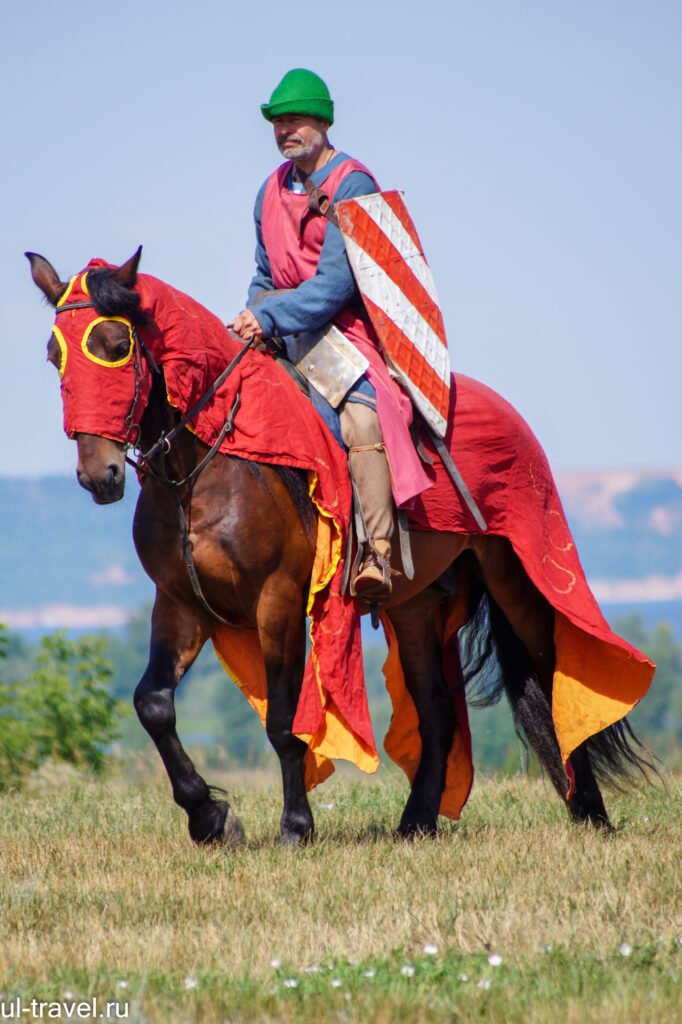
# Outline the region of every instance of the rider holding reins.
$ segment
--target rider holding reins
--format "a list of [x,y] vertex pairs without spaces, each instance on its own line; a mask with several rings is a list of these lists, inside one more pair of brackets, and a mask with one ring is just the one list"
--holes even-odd
[[326,84],[313,72],[297,68],[287,73],[260,110],[274,128],[275,140],[286,162],[274,171],[261,188],[255,201],[256,246],[256,272],[249,289],[247,308],[236,317],[231,328],[244,340],[282,339],[288,357],[311,385],[311,396],[319,411],[337,407],[341,436],[349,454],[349,464],[364,519],[368,540],[354,585],[358,595],[372,602],[383,601],[391,594],[390,561],[394,527],[392,497],[400,508],[430,485],[409,435],[412,413],[410,400],[389,372],[351,271],[340,230],[327,212],[328,203],[378,192],[377,182],[362,164],[334,148],[326,135],[333,122],[334,107]]

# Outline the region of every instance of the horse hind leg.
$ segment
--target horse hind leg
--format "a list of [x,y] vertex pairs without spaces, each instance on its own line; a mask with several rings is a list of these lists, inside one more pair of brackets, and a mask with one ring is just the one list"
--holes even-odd
[[446,767],[456,724],[456,716],[452,700],[443,671],[441,647],[435,629],[436,612],[443,599],[442,593],[432,590],[427,590],[402,604],[391,608],[387,613],[395,630],[405,682],[418,714],[421,743],[421,758],[397,832],[403,836],[436,835],[440,801],[445,782]]
[[184,749],[176,731],[174,696],[177,685],[200,651],[208,634],[188,611],[172,602],[158,591],[152,615],[152,629],[149,664],[135,691],[134,704],[141,723],[155,743],[170,779],[174,801],[187,812],[190,837],[197,843],[221,842],[233,849],[245,842],[243,827],[227,801],[214,799],[214,793],[197,771]]
[[562,760],[552,717],[551,702],[555,656],[553,636],[555,611],[530,580],[508,541],[498,537],[481,537],[473,543],[484,582],[492,599],[490,603],[490,619],[502,670],[505,688],[515,719],[573,818],[600,826],[608,825],[609,818],[584,744],[570,756],[575,783],[573,793],[568,798],[569,782]]

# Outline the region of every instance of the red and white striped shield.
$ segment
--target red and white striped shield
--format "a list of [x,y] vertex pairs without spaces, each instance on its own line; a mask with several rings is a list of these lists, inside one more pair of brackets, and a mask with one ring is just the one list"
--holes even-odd
[[416,230],[406,208],[401,191],[390,191],[336,202],[335,207],[350,263],[363,300],[384,352],[420,412],[438,436],[442,438],[446,431],[449,403],[450,367],[445,331],[432,274],[426,262]]

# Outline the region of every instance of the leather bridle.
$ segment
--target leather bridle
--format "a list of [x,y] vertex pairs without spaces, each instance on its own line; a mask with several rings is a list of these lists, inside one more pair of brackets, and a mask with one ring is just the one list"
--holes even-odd
[[[179,491],[197,478],[216,455],[224,438],[232,432],[235,417],[240,405],[241,399],[238,391],[222,428],[206,456],[182,480],[172,480],[156,471],[150,464],[154,456],[169,454],[173,441],[210,400],[256,341],[252,339],[244,345],[188,413],[169,432],[162,431],[156,442],[145,453],[136,447],[140,437],[140,426],[134,419],[143,373],[142,356],[156,375],[162,372],[148,348],[140,339],[135,326],[131,324],[131,328],[134,348],[133,361],[135,388],[132,404],[125,421],[126,434],[123,446],[125,461],[139,473],[150,477],[172,493],[177,507],[183,556],[195,596],[206,612],[222,624],[238,629],[251,629],[255,627],[241,625],[226,619],[210,606],[202,591],[194,559],[185,513]],[[91,300],[65,304],[56,308],[57,313],[78,309],[97,308]],[[137,453],[136,459],[131,459],[127,453],[132,450]]]

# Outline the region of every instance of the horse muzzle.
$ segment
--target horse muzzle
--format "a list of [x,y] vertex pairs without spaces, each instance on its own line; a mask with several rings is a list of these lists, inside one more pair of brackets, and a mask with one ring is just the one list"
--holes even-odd
[[77,434],[76,439],[78,446],[78,461],[76,473],[79,484],[92,494],[94,502],[102,505],[117,502],[123,497],[125,485],[125,449],[123,445],[110,439],[88,434]]

